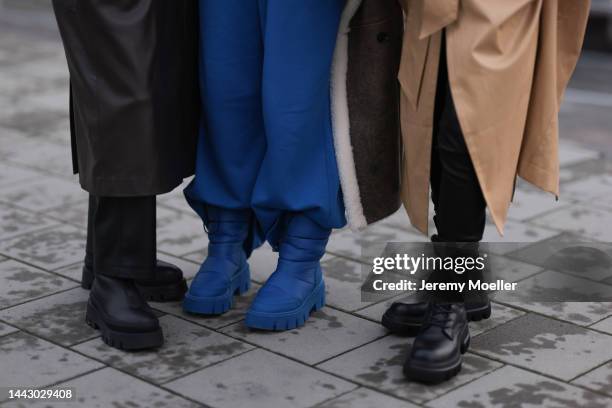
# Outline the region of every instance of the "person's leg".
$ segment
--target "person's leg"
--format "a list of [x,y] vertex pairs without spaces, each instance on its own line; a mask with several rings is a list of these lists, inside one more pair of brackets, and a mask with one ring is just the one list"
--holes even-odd
[[[445,41],[442,41],[435,115],[436,122],[433,136],[432,157],[432,199],[434,203],[437,234],[431,240],[440,244],[434,248],[439,257],[466,255],[476,257],[478,252],[473,250],[484,234],[486,211],[486,204],[464,138],[453,100],[447,72]],[[415,339],[410,353],[404,365],[404,374],[409,378],[417,381],[436,382],[446,380],[457,374],[461,368],[462,359],[461,355],[468,349],[470,339],[465,303],[458,293],[436,293],[430,304],[419,333]],[[460,276],[451,271],[434,271],[437,279],[452,282],[462,279],[466,274]]]
[[156,317],[136,288],[135,280],[149,278],[154,272],[156,260],[156,240],[155,236],[156,220],[156,203],[154,195],[145,197],[96,197],[92,199],[93,208],[92,218],[93,222],[92,233],[93,263],[96,274],[91,290],[85,320],[92,326],[101,330],[104,341],[111,346],[124,349],[141,349],[161,346],[163,338],[160,326]]
[[[154,273],[143,278],[135,279],[136,286],[146,301],[171,301],[182,300],[187,289],[186,282],[183,276],[183,272],[176,266],[157,259]],[[91,289],[95,276],[94,261],[94,248],[93,244],[94,236],[94,227],[95,221],[94,217],[98,201],[95,196],[90,194],[89,199],[87,228],[86,251],[82,273],[81,286],[85,289]],[[155,235],[155,229],[147,232]],[[149,241],[151,237],[147,237],[144,241]]]
[[207,256],[191,286],[183,304],[185,310],[192,313],[217,314],[227,311],[233,303],[233,294],[248,291],[250,275],[246,260],[253,248],[259,244],[260,236],[251,211],[252,194],[266,146],[261,105],[261,81],[263,62],[263,49],[258,2],[254,0],[200,0],[201,51],[200,56],[200,82],[203,111],[203,117],[198,146],[195,178],[185,191],[188,202],[201,217],[208,232],[209,244]]
[[258,293],[246,316],[246,325],[253,328],[276,330],[291,329],[304,324],[311,311],[323,307],[325,292],[320,263],[332,228],[342,227],[345,223],[344,211],[332,137],[330,106],[330,70],[340,16],[344,5],[343,0],[318,0],[307,2],[299,0],[260,0],[264,30],[263,111],[266,132],[267,150],[254,188],[252,206],[269,242],[279,251],[279,262],[275,271]]

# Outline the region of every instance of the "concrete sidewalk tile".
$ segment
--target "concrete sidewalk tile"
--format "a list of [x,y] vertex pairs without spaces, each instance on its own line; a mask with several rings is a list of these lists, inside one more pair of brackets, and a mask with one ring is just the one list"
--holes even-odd
[[325,308],[313,314],[303,327],[282,332],[273,332],[248,329],[243,322],[236,323],[221,330],[222,332],[232,336],[242,338],[246,341],[267,349],[293,358],[308,364],[314,364],[367,343],[385,335],[384,329],[380,325],[352,315],[329,308]]
[[339,397],[326,401],[313,407],[314,408],[417,408],[417,406],[402,400],[365,388],[359,388]]
[[40,173],[39,172],[9,164],[2,162],[0,165],[0,187],[5,187],[8,185],[10,185],[40,177]]
[[85,230],[72,226],[66,225],[29,233],[11,239],[0,241],[0,251],[10,256],[24,261],[45,269],[52,270],[73,264],[83,260],[85,252],[85,245],[86,237]]
[[604,174],[594,174],[592,176],[578,180],[562,184],[560,188],[560,193],[563,197],[567,197],[589,205],[597,205],[600,197],[605,197],[612,194],[612,175]]
[[[56,407],[75,407],[100,408],[112,407],[149,408],[153,407],[160,408],[193,408],[200,407],[200,405],[180,397],[160,388],[111,368],[105,368],[57,385],[57,388],[62,389],[71,388],[74,393],[74,399],[67,401],[54,401],[51,406]],[[8,403],[2,407],[12,408],[31,407],[35,408],[49,407],[50,402],[43,400],[33,400],[26,403],[14,401]]]
[[47,386],[103,366],[102,364],[66,349],[25,333],[17,332],[0,338],[0,383],[4,387],[15,387],[30,388]]
[[251,273],[251,279],[261,284],[263,284],[275,270],[278,262],[278,253],[273,251],[270,245],[266,243],[259,248],[254,250],[248,261]]
[[559,144],[559,163],[561,167],[565,167],[586,161],[600,158],[601,153],[593,149],[590,149],[583,147],[579,144],[566,140],[562,140]]
[[553,195],[539,191],[516,189],[515,194],[510,207],[507,219],[519,221],[524,221],[539,215],[562,208],[569,203],[567,199],[562,202],[557,201]]
[[52,219],[33,213],[18,209],[4,204],[0,204],[0,240],[11,238],[18,235],[59,224],[58,222]]
[[89,327],[85,322],[85,312],[89,293],[80,287],[0,311],[0,319],[17,327],[60,345],[68,346],[88,340],[99,336],[99,332]]
[[406,380],[402,372],[402,367],[413,339],[393,336],[388,336],[321,364],[317,367],[323,370],[369,387],[418,403],[422,403],[446,393],[450,390],[484,375],[501,366],[501,364],[469,353],[464,355],[462,371],[453,379],[437,385],[427,385]]
[[86,193],[79,187],[78,183],[56,178],[41,175],[41,177],[21,183],[3,188],[3,192],[0,197],[0,201],[20,207],[31,211],[42,212],[66,205],[75,203],[87,198]]
[[[72,160],[70,148],[70,139],[66,138],[64,147],[55,143],[51,143],[45,140],[36,140],[36,149],[22,149],[8,157],[8,162],[26,166],[38,170],[42,173],[47,174],[52,173],[58,176],[66,178],[73,178],[73,173]],[[37,95],[37,100],[40,95]]]
[[[573,380],[571,383],[582,386],[587,388],[612,397],[612,361],[607,363]],[[612,406],[612,401],[611,401],[609,406]]]
[[[218,329],[243,320],[246,312],[254,297],[259,286],[253,282],[251,288],[246,296],[234,296],[234,306],[228,311],[221,315],[201,315],[186,313],[183,309],[182,302],[168,302],[162,303],[150,302],[151,307],[164,312],[171,314],[200,325],[213,329]],[[188,282],[189,286],[192,283]]]
[[[602,320],[590,326],[591,328],[604,332],[608,333],[612,335],[612,317],[608,317],[608,318]],[[608,304],[611,309],[612,309],[612,304]]]
[[395,302],[407,302],[414,301],[408,296],[400,295],[392,298],[381,301],[376,303],[372,305],[354,312],[355,314],[380,323],[383,313]]
[[609,346],[612,337],[577,326],[540,316],[530,314],[509,322],[474,338],[472,342],[472,351],[515,365],[523,367],[563,380],[569,380],[607,361],[612,359],[612,350]]
[[88,214],[88,199],[85,200],[45,211],[45,215],[82,228],[87,228]]
[[524,315],[523,311],[494,302],[491,302],[491,314],[490,318],[479,321],[469,323],[470,333],[473,338],[494,328]]
[[578,277],[604,282],[608,278],[612,278],[612,245],[605,243],[599,243],[580,236],[575,233],[568,232],[556,236],[550,239],[539,242],[508,254],[507,257],[540,266],[546,269],[555,270],[574,275]]
[[18,329],[7,324],[3,323],[0,322],[0,336],[3,336],[18,331]]
[[335,232],[331,235],[326,251],[334,255],[338,255],[350,258],[357,261],[368,263],[368,259],[363,252],[363,248],[393,242],[423,242],[428,239],[422,235],[418,235],[412,232],[390,227],[381,223],[372,226],[362,233],[356,233],[350,229],[346,229]]
[[213,408],[229,408],[240,407],[259,408],[282,407],[309,407],[354,389],[355,385],[296,362],[263,350],[258,349],[192,374],[167,384],[166,387]]
[[[612,315],[612,303],[608,302],[516,302],[516,305],[522,308],[557,319],[562,320],[581,326],[588,326],[604,318]],[[515,302],[508,302],[510,304]]]
[[207,247],[208,239],[201,220],[196,214],[191,215],[172,209],[160,207],[157,212],[157,243],[158,249],[176,256],[180,256],[194,252]]
[[504,254],[530,245],[531,243],[543,240],[559,234],[560,232],[524,223],[509,220],[505,223],[504,230],[504,237],[500,236],[496,228],[493,224],[487,223],[483,237],[482,242],[487,243],[503,243],[505,245],[491,246],[489,251],[499,254]]
[[249,345],[170,315],[160,317],[160,323],[164,332],[165,344],[158,350],[129,353],[112,348],[103,343],[101,339],[95,339],[78,345],[72,348],[84,354],[105,362],[109,365],[157,384],[166,382],[191,372],[252,349]]
[[459,388],[435,400],[428,402],[427,406],[434,408],[446,408],[451,406],[488,408],[489,407],[540,407],[573,408],[577,407],[604,408],[611,406],[612,400],[580,388],[511,366],[505,366],[465,386]]
[[[374,302],[362,300],[361,289],[366,279],[367,274],[363,269],[369,266],[341,257],[329,257],[322,265],[326,287],[326,303],[331,306],[347,311],[352,311],[366,307]],[[376,300],[379,301],[394,295],[381,293]]]
[[69,280],[19,262],[12,260],[8,260],[0,263],[0,309],[48,295],[77,286],[77,284]]
[[571,232],[581,235],[586,238],[603,242],[612,242],[612,229],[608,227],[612,224],[612,210],[606,210],[584,205],[571,205],[564,208],[545,215],[531,221],[534,225],[550,227],[560,231]]
[[54,273],[76,281],[80,284],[82,277],[82,271],[84,263],[82,261],[71,265],[54,270]]

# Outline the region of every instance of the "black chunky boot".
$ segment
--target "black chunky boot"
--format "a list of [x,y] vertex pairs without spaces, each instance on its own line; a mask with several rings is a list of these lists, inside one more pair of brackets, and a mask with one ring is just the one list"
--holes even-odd
[[470,336],[465,309],[462,304],[442,304],[432,303],[428,311],[426,320],[414,341],[410,354],[404,364],[403,371],[405,376],[410,380],[427,383],[438,383],[452,378],[461,370],[462,356],[468,349],[470,341]]
[[163,343],[163,334],[157,318],[140,293],[133,280],[118,278],[97,274],[92,285],[86,313],[86,321],[88,325],[101,331],[103,341],[110,346],[124,350],[140,350],[160,347]]
[[[137,288],[140,293],[145,300],[158,302],[173,301],[178,301],[182,300],[187,290],[187,285],[182,272],[178,267],[169,263],[163,261],[157,260],[157,264],[154,270],[154,275],[150,278],[138,279],[134,281]],[[95,275],[91,262],[86,261],[82,271],[82,277],[81,286],[87,290],[91,289]]]

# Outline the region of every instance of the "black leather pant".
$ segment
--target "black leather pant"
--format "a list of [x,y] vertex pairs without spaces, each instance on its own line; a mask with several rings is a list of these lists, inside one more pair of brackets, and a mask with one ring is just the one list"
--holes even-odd
[[87,241],[85,262],[89,267],[93,266],[95,273],[115,277],[133,279],[141,279],[153,276],[156,260],[156,196],[134,197],[102,197],[90,195],[89,200]]
[[485,226],[486,212],[486,205],[462,132],[453,101],[449,84],[446,60],[446,47],[444,39],[442,43],[434,119],[431,176],[432,197],[435,213],[434,220],[437,230],[439,240],[445,242],[479,242],[482,238]]

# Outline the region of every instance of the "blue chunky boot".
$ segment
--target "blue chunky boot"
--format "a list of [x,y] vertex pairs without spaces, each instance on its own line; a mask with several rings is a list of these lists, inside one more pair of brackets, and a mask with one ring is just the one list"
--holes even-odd
[[308,318],[311,312],[321,309],[325,303],[325,288],[320,263],[331,231],[323,228],[306,217],[298,214],[289,221],[285,238],[281,242],[279,252],[279,259],[277,268],[257,294],[247,313],[245,324],[251,328],[270,330],[287,330],[302,326]]
[[217,315],[227,311],[233,306],[233,296],[242,294],[248,291],[250,287],[250,273],[244,248],[244,243],[248,236],[251,216],[250,210],[227,210],[215,207],[209,206],[206,213],[208,219],[207,226],[209,241],[207,257],[193,281],[183,301],[183,307],[186,312],[198,314]]

